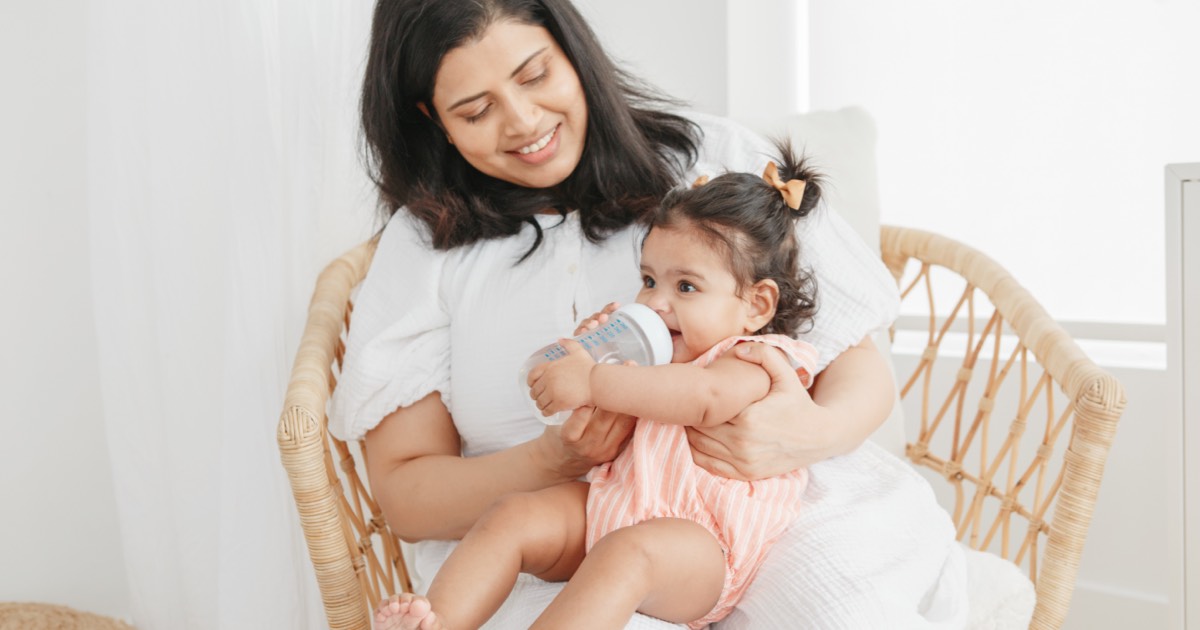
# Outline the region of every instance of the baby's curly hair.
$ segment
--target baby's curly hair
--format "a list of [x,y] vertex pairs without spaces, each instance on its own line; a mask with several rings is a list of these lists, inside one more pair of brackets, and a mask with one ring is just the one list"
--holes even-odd
[[649,228],[692,227],[712,245],[728,252],[731,270],[740,292],[765,278],[772,280],[779,286],[779,298],[773,318],[757,334],[782,334],[791,336],[810,329],[817,309],[815,279],[812,273],[799,267],[799,245],[795,232],[795,221],[806,216],[818,205],[824,178],[808,166],[806,158],[796,158],[789,141],[776,141],[778,176],[784,181],[798,179],[806,182],[799,209],[789,208],[779,190],[758,174],[732,172],[721,175],[702,185],[670,192],[648,219]]

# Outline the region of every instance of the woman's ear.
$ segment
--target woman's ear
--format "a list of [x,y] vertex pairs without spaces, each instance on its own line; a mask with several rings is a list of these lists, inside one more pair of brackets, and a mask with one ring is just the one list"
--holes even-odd
[[779,288],[776,282],[770,279],[765,279],[759,281],[750,287],[747,297],[748,310],[747,315],[747,332],[753,332],[760,330],[768,324],[774,317],[779,297]]

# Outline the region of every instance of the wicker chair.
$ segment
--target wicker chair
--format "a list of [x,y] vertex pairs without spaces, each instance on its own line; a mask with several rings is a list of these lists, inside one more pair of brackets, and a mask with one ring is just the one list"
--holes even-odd
[[[1121,385],[1087,357],[1065,331],[999,265],[973,249],[929,232],[886,226],[882,229],[882,255],[908,299],[924,294],[929,314],[926,347],[912,375],[900,380],[902,398],[920,397],[920,432],[906,447],[911,462],[934,473],[962,540],[971,547],[994,552],[1026,568],[1038,591],[1032,628],[1059,628],[1065,618],[1109,448],[1125,401]],[[278,444],[291,484],[331,629],[370,629],[370,612],[385,595],[410,588],[399,541],[389,530],[365,480],[362,444],[346,444],[327,435],[325,411],[345,348],[343,336],[350,322],[352,291],[366,273],[375,245],[366,242],[330,264],[319,277],[278,427]],[[955,277],[962,288],[951,305],[938,305],[947,280]],[[948,379],[939,364],[953,368]],[[961,340],[960,351],[950,345]]]

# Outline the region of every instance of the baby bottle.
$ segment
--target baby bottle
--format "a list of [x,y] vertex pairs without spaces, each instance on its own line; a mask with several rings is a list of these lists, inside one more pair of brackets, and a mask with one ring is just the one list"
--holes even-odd
[[[631,360],[642,366],[670,363],[673,351],[670,333],[660,316],[647,306],[635,302],[621,307],[610,315],[607,323],[587,333],[574,337],[597,363],[619,364]],[[519,384],[522,394],[530,404],[538,418],[549,424],[562,424],[570,415],[571,411],[563,411],[545,418],[530,397],[526,376],[536,365],[561,358],[567,354],[562,345],[556,342],[542,348],[529,357],[523,364],[519,372]]]

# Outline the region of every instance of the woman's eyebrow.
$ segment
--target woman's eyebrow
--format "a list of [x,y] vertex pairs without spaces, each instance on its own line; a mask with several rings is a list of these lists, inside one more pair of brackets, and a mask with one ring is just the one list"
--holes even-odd
[[[543,47],[530,55],[516,67],[509,77],[514,78],[530,63],[538,56],[546,51],[549,47]],[[479,93],[462,98],[450,105],[446,110],[451,111],[463,105],[487,95],[486,91]]]

